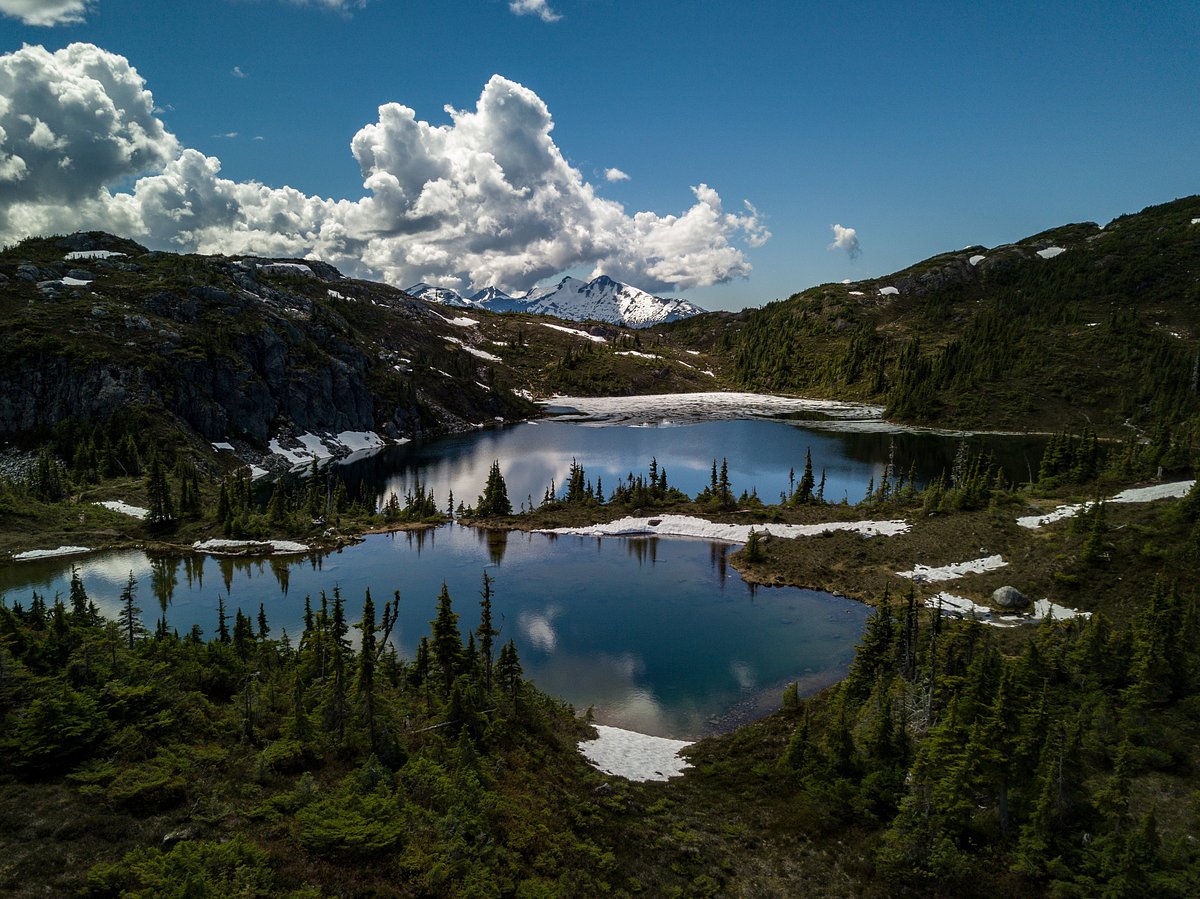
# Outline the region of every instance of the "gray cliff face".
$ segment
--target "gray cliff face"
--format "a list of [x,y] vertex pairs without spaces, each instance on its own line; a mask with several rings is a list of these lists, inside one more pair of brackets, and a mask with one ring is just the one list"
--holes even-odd
[[[98,423],[135,408],[183,426],[207,442],[240,439],[262,446],[279,433],[375,431],[391,437],[423,435],[513,413],[504,402],[475,387],[475,376],[451,386],[438,374],[436,384],[401,364],[402,359],[446,342],[421,330],[419,304],[388,288],[347,281],[331,266],[312,261],[186,257],[150,252],[128,242],[117,244],[123,256],[64,260],[64,250],[93,251],[97,240],[73,235],[68,245],[53,245],[31,260],[17,259],[4,267],[0,293],[6,336],[0,343],[0,441],[48,432],[64,422]],[[361,302],[372,308],[387,306],[398,331],[382,342],[341,290],[377,291]],[[61,281],[70,269],[80,281],[95,279],[82,286]],[[359,317],[357,328],[345,316]]]

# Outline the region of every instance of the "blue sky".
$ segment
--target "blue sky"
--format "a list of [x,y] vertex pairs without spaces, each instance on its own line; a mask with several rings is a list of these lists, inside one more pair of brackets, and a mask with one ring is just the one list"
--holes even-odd
[[[1188,3],[812,4],[789,2],[550,0],[517,15],[508,0],[371,0],[367,2],[240,0],[148,4],[116,0],[0,0],[0,55],[33,43],[53,52],[81,41],[128,60],[153,96],[163,134],[141,156],[105,170],[103,189],[116,196],[187,148],[220,160],[220,176],[182,165],[155,188],[155,207],[92,198],[100,174],[67,197],[32,190],[38,170],[29,152],[23,206],[7,208],[0,182],[0,234],[9,239],[25,228],[62,226],[63,206],[81,209],[85,226],[111,215],[150,242],[212,251],[230,220],[167,241],[168,204],[189,193],[180,180],[219,177],[221,202],[256,222],[229,251],[252,251],[273,219],[240,185],[253,182],[303,195],[272,194],[270,204],[298,203],[290,244],[280,238],[262,251],[296,248],[319,229],[311,251],[364,259],[372,271],[401,282],[419,272],[466,284],[483,277],[521,288],[563,270],[582,275],[599,271],[716,309],[756,305],[823,281],[882,275],[935,253],[972,244],[996,245],[1069,221],[1108,219],[1200,190],[1200,4]],[[497,107],[549,110],[552,145],[578,179],[559,166],[533,212],[463,206],[482,176],[471,166],[443,176],[458,192],[437,211],[473,222],[498,217],[511,245],[498,249],[477,238],[459,245],[447,220],[435,239],[421,235],[415,188],[390,206],[376,192],[370,208],[348,209],[364,197],[364,165],[349,146],[361,129],[379,122],[381,104],[400,103],[433,127],[453,125],[445,106],[471,111],[496,73],[508,81],[492,84]],[[524,143],[520,120],[480,116],[458,128],[460,141],[429,143],[425,151],[476,152],[498,140]],[[43,117],[61,146],[70,122],[53,125],[10,80],[8,119],[0,115],[0,158],[18,155],[21,122]],[[377,171],[406,183],[414,168],[394,154],[416,127],[404,126],[362,142]],[[834,223],[856,230],[860,255],[831,247]],[[22,21],[56,6],[79,21],[41,27]],[[546,206],[563,189],[574,193],[570,214]],[[560,246],[559,231],[595,231]],[[78,150],[69,162],[77,170],[90,163]],[[56,77],[57,57],[36,70]],[[72,79],[95,63],[75,60]],[[348,201],[337,209],[304,198]],[[608,168],[620,169],[629,179],[609,181]],[[518,238],[541,250],[513,249]]]

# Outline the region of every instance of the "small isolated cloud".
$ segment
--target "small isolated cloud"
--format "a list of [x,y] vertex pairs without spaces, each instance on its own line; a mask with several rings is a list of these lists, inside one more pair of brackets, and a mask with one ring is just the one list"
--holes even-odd
[[605,169],[604,174],[607,181],[612,182],[630,181],[630,176],[619,168],[611,167]]
[[70,24],[82,22],[90,4],[90,0],[0,0],[0,14],[19,19],[26,25],[43,26],[47,27],[64,24]]
[[242,79],[247,78],[248,74],[242,70],[240,66],[235,65],[232,70],[232,75],[237,78]]
[[[33,45],[0,56],[0,244],[30,235],[97,228],[140,239],[152,246],[193,252],[320,257],[352,274],[404,285],[420,281],[499,287],[513,294],[569,269],[586,268],[652,290],[686,290],[749,276],[751,267],[744,248],[761,246],[771,235],[751,204],[727,211],[717,190],[703,183],[692,187],[692,203],[676,214],[629,210],[606,198],[573,167],[551,136],[554,123],[547,105],[530,89],[496,74],[484,86],[473,109],[451,110],[449,124],[434,125],[399,103],[386,103],[353,137],[350,150],[363,178],[363,192],[344,199],[312,197],[294,188],[221,178],[221,160],[181,144],[158,117],[151,92],[127,59],[90,44],[77,43],[55,52]],[[236,139],[232,130],[216,139]]]
[[254,141],[261,141],[265,140],[265,137],[261,135],[256,135],[251,139]]
[[235,139],[239,136],[239,132],[235,131],[228,132],[222,133],[213,136],[226,139]]
[[286,0],[293,5],[304,6],[313,6],[320,7],[343,13],[347,12],[351,9],[363,9],[369,0]]
[[548,23],[558,21],[563,17],[549,6],[548,0],[509,0],[509,10],[516,15],[533,15]]
[[827,248],[831,250],[838,249],[844,250],[851,260],[856,260],[861,254],[861,248],[856,229],[843,227],[839,224],[832,224],[832,228],[835,239]]

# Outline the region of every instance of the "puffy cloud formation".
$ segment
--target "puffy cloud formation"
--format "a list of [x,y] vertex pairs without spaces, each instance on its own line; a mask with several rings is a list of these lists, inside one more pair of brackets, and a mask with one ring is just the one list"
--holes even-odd
[[554,11],[549,5],[548,0],[510,0],[509,5],[510,11],[517,15],[533,15],[548,23],[561,20],[562,16]]
[[607,181],[614,182],[626,181],[630,180],[630,176],[619,168],[611,167],[605,169],[604,174]]
[[393,102],[380,107],[378,121],[362,128],[350,143],[367,195],[356,199],[321,199],[294,189],[221,178],[219,159],[180,145],[155,116],[152,96],[127,60],[91,45],[75,44],[55,53],[29,46],[0,58],[0,241],[9,242],[29,234],[101,228],[180,251],[320,257],[353,274],[378,276],[401,286],[421,281],[519,291],[572,267],[583,266],[650,290],[688,289],[746,276],[751,268],[737,241],[755,248],[770,238],[756,210],[747,202],[739,212],[726,211],[717,192],[703,183],[693,188],[695,203],[680,215],[625,211],[621,205],[601,197],[566,160],[550,136],[554,121],[535,92],[497,75],[488,80],[473,111],[449,109],[451,124],[436,126],[417,119],[414,110]]
[[836,239],[829,245],[828,250],[840,249],[845,251],[851,260],[855,260],[861,255],[861,248],[855,228],[846,228],[839,224],[830,225]]
[[82,21],[89,5],[89,0],[0,0],[0,14],[20,19],[24,24],[38,26],[50,26],[74,23]]

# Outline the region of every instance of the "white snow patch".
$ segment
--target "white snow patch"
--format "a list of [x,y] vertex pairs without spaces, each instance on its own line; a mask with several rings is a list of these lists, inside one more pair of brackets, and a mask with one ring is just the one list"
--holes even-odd
[[300,276],[309,277],[317,277],[309,266],[301,263],[276,263],[257,264],[257,269],[268,274]]
[[932,609],[941,608],[942,615],[965,618],[973,617],[985,624],[998,627],[1012,627],[1039,622],[1052,614],[1055,621],[1075,618],[1091,618],[1091,613],[1082,611],[1059,605],[1044,599],[1035,601],[1031,612],[1003,614],[989,607],[977,604],[970,600],[950,593],[943,592],[925,600],[924,605]]
[[1041,515],[1019,517],[1016,522],[1019,526],[1031,529],[1038,529],[1046,525],[1071,517],[1090,508],[1093,503],[1089,502],[1059,506],[1051,512]]
[[868,536],[892,536],[909,532],[911,525],[903,520],[836,522],[808,525],[765,523],[750,525],[737,525],[716,523],[692,516],[673,515],[650,517],[627,517],[608,523],[582,527],[567,527],[542,530],[541,533],[583,536],[637,536],[649,534],[683,537],[695,537],[725,542],[745,543],[751,530],[760,534],[786,538],[814,536],[837,531],[849,531]]
[[979,254],[977,254],[970,257],[968,261],[970,265],[975,266],[986,259],[986,256]]
[[898,576],[909,578],[918,582],[934,582],[958,579],[967,574],[981,573],[1005,567],[1009,564],[999,555],[992,555],[983,558],[940,566],[929,566],[917,563],[911,571],[897,572]]
[[655,354],[646,353],[630,350],[628,351],[619,351],[615,353],[615,355],[622,356],[629,356],[652,360],[662,358]]
[[899,295],[900,291],[895,286],[886,286],[879,289],[879,294],[883,296]]
[[701,355],[700,351],[690,349],[685,351],[690,355],[697,356]]
[[463,327],[471,327],[479,324],[479,320],[478,320],[463,316],[450,319],[442,318],[446,323],[454,326]]
[[609,726],[594,725],[599,737],[593,740],[579,741],[578,749],[593,766],[602,772],[635,781],[664,781],[682,774],[691,765],[677,754],[691,742],[657,737]]
[[64,257],[65,260],[94,260],[125,256],[126,254],[122,252],[105,250],[85,250],[81,251],[72,251],[67,253]]
[[1065,252],[1065,248],[1055,246],[1037,251],[1038,256],[1044,259],[1051,259]]
[[676,360],[679,364],[690,369],[695,370],[695,366],[681,360]]
[[95,503],[95,505],[104,507],[112,511],[142,520],[146,519],[149,514],[149,510],[144,508],[131,505],[119,500],[110,500]]
[[78,287],[86,286],[90,284],[92,280],[86,279],[80,279],[67,276],[61,279],[62,283],[67,286]]
[[221,450],[230,451],[234,451],[234,447],[228,442],[214,442],[210,445],[212,445],[214,449]]
[[1138,503],[1170,498],[1181,498],[1187,494],[1195,484],[1195,480],[1184,481],[1162,484],[1139,488],[1133,488],[1125,490],[1111,498],[1108,502],[1119,503]]
[[1200,218],[1195,218],[1191,219],[1191,224],[1194,225],[1200,224]]
[[485,351],[466,344],[461,340],[457,338],[447,336],[443,339],[458,346],[470,354],[488,361],[497,362],[503,361],[499,357]]
[[268,540],[264,541],[219,539],[211,539],[206,541],[196,541],[193,545],[193,550],[214,555],[242,554],[246,550],[262,550],[276,554],[291,554],[308,552],[310,548],[306,544],[284,540]]
[[336,435],[328,435],[324,437],[311,433],[304,434],[297,438],[304,448],[292,449],[284,448],[276,437],[269,442],[269,449],[271,453],[282,457],[294,467],[306,466],[314,460],[323,461],[345,453],[358,454],[368,450],[376,451],[386,446],[386,441],[378,434],[372,431],[343,431]]
[[[1189,480],[1127,489],[1110,498],[1106,502],[1122,504],[1151,502],[1162,499],[1183,498],[1195,485],[1195,480]],[[1017,525],[1031,529],[1036,529],[1048,524],[1074,516],[1091,508],[1095,504],[1088,502],[1060,506],[1051,512],[1041,515],[1021,517],[1017,519]]]
[[82,553],[91,552],[91,548],[80,546],[61,546],[55,549],[45,550],[32,550],[16,554],[12,556],[12,561],[25,561],[56,557],[73,555]]
[[601,336],[591,334],[585,331],[542,322],[542,326],[558,331],[574,335],[591,341],[595,343],[607,343],[607,340]]
[[558,395],[540,401],[559,421],[585,421],[603,424],[619,424],[656,423],[666,418],[679,422],[757,418],[775,418],[782,414],[797,412],[816,413],[843,420],[880,420],[884,407],[857,403],[739,392],[705,392],[619,397],[579,397]]
[[251,465],[251,480],[257,480],[268,475],[269,471],[256,465]]
[[850,291],[847,293],[851,296],[861,297],[865,295],[863,291]]
[[343,431],[336,434],[336,440],[349,451],[354,453],[369,449],[381,449],[386,445],[386,441],[378,434],[372,431]]
[[706,369],[706,370],[701,371],[701,374],[711,377],[715,378],[716,377],[715,373],[711,370]]
[[346,300],[347,298],[339,292],[335,290],[331,289],[327,289],[327,295],[332,298],[342,300]]

